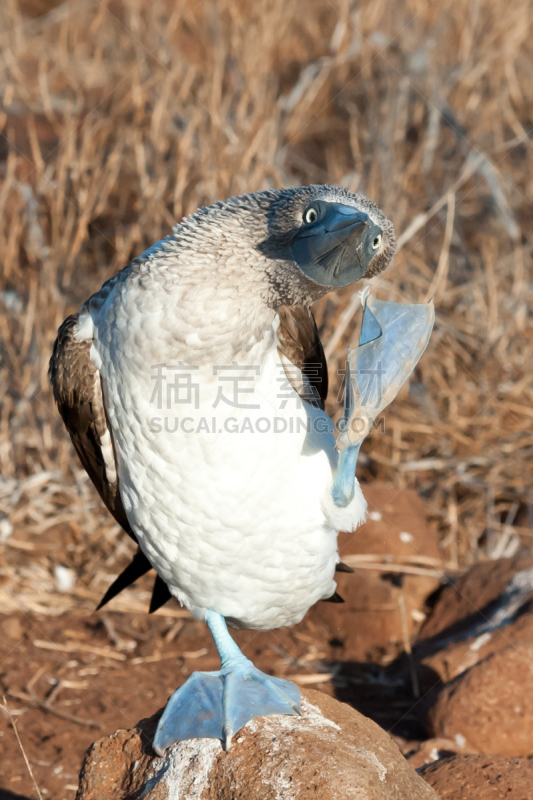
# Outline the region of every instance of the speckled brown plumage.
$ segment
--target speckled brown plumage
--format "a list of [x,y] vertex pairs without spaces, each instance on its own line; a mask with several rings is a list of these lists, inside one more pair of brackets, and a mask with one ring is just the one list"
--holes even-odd
[[312,311],[308,308],[295,306],[282,306],[279,310],[280,324],[278,329],[279,347],[280,353],[297,368],[297,372],[301,372],[307,379],[311,393],[305,390],[304,382],[297,373],[295,380],[295,371],[286,369],[286,374],[293,387],[303,398],[324,410],[325,403],[328,391],[328,373],[326,359]]

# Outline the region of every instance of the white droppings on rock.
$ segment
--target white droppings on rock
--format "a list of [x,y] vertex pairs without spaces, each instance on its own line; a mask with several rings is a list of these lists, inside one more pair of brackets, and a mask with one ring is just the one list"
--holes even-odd
[[384,782],[387,772],[387,768],[380,762],[375,753],[364,748],[349,746],[349,748],[358,754],[362,759],[366,761],[377,769],[379,780]]
[[222,743],[217,739],[195,739],[178,743],[168,751],[164,757],[156,758],[152,764],[152,772],[140,800],[145,797],[158,784],[164,784],[168,793],[168,800],[199,800],[209,783],[210,774],[217,756],[222,750]]
[[[124,759],[128,759],[124,738],[114,743],[112,735],[92,748],[82,771],[81,785],[85,788],[79,799],[118,796],[117,786],[123,796],[130,795],[134,783],[143,800],[202,800],[207,797],[245,797],[253,800],[303,800],[311,795],[336,800],[388,800],[399,798],[438,800],[436,794],[408,764],[397,747],[383,730],[351,708],[315,691],[307,690],[302,696],[302,716],[276,715],[263,717],[252,721],[239,731],[229,752],[223,752],[221,743],[214,739],[198,739],[178,744],[168,750],[163,758],[145,759],[142,777],[138,768],[132,781],[132,768],[144,738],[141,731],[132,731],[129,765],[125,772]],[[115,753],[110,758],[109,747],[115,744]]]
[[[303,715],[271,715],[252,720],[244,727],[247,732],[258,735],[262,743],[261,747],[272,757],[280,753],[283,761],[290,769],[291,755],[287,749],[294,740],[292,736],[288,738],[281,735],[285,732],[295,735],[300,732],[313,733],[322,741],[330,740],[332,733],[342,731],[340,726],[323,715],[319,708],[302,697],[301,707]],[[272,771],[272,761],[266,759],[262,765],[262,782],[275,790],[276,794],[275,800],[296,800],[300,795],[300,784],[292,777],[287,777],[285,771]]]
[[369,519],[372,521],[380,521],[382,520],[382,516],[380,512],[378,511],[370,511],[368,515]]
[[413,537],[411,533],[405,531],[401,531],[399,535],[401,541],[405,543],[409,543],[413,541]]
[[315,732],[328,728],[340,731],[341,729],[336,723],[323,716],[319,708],[311,704],[303,697],[301,705],[302,711],[302,716],[290,715],[272,715],[265,717],[256,718],[248,723],[245,728],[252,733],[259,733],[269,735],[273,742],[276,738],[276,731],[279,732],[279,729],[294,731],[311,731],[315,728]]
[[298,794],[295,794],[295,790],[297,793],[300,786],[291,779],[286,777],[282,771],[280,774],[275,777],[273,782],[272,776],[262,779],[262,784],[267,786],[271,789],[273,788],[276,792],[275,800],[297,800]]
[[304,698],[302,698],[302,717],[299,719],[306,718],[312,725],[320,725],[332,728],[338,731],[341,731],[341,727],[336,723],[324,716],[318,707],[310,703]]
[[461,734],[457,733],[454,738],[455,738],[456,745],[462,749],[464,749],[465,745],[466,745],[466,741],[465,737]]

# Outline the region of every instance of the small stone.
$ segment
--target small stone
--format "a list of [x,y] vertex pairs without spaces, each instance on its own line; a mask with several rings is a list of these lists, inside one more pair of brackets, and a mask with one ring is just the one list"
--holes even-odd
[[427,764],[429,764],[459,752],[464,753],[465,747],[459,747],[457,741],[441,738],[431,738],[420,743],[418,747],[413,753],[408,756],[409,763],[417,770]]
[[419,773],[437,792],[441,800],[515,800],[530,800],[533,792],[533,760],[529,758],[511,758],[499,756],[473,755],[460,754],[448,757],[425,767]]

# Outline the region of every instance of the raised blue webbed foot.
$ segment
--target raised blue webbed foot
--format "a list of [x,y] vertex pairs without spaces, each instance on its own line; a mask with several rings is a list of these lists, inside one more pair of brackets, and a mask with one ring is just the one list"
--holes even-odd
[[337,470],[332,489],[332,497],[337,506],[346,507],[354,497],[354,484],[356,465],[362,441],[370,432],[373,422],[395,397],[414,369],[428,344],[434,322],[434,304],[409,304],[381,301],[371,296],[368,287],[362,293],[363,319],[358,347],[349,351],[346,366],[345,391],[345,408],[335,449],[340,451]]
[[222,663],[222,668],[215,672],[196,672],[172,695],[159,722],[153,744],[154,749],[161,755],[175,742],[196,738],[217,738],[222,740],[228,750],[233,735],[250,720],[256,717],[274,714],[300,714],[300,692],[297,686],[289,681],[264,674],[243,655],[228,633],[223,617],[210,611],[206,619],[214,638]]

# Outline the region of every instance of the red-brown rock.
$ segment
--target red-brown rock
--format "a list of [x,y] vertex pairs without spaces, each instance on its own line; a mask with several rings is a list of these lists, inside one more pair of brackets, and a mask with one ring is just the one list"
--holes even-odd
[[[396,745],[384,730],[351,708],[321,693],[309,690],[303,693],[303,717],[274,716],[255,719],[238,733],[230,750],[224,753],[218,740],[194,740],[177,745],[162,758],[150,756],[140,728],[128,732],[120,731],[92,746],[83,764],[77,800],[132,800],[135,796],[147,800],[296,800],[313,797],[323,800],[438,800],[437,796],[404,759]],[[142,729],[149,738],[148,727],[145,720]],[[149,720],[152,730],[156,719]]]
[[162,708],[154,716],[140,721],[132,730],[119,730],[110,736],[94,742],[87,751],[82,766],[76,800],[124,800],[136,797],[144,785],[147,772],[155,756],[151,746],[158,722],[163,710]]
[[[338,591],[345,601],[342,605],[320,603],[311,610],[309,618],[327,622],[332,636],[344,644],[343,657],[361,661],[378,660],[385,651],[394,655],[403,649],[403,634],[402,615],[409,638],[419,628],[426,597],[439,586],[439,578],[423,575],[408,575],[356,568],[355,574],[336,574]],[[427,523],[425,505],[415,492],[407,489],[399,490],[391,484],[375,484],[362,487],[368,503],[369,518],[367,522],[353,533],[340,533],[339,538],[339,550],[341,559],[354,554],[376,555],[376,562],[388,555],[397,560],[423,556],[438,561],[441,557],[437,536]]]
[[533,642],[520,646],[509,646],[483,660],[445,686],[429,714],[429,721],[434,736],[451,739],[480,753],[517,756],[533,754]]
[[521,647],[533,642],[533,611],[520,616],[510,625],[463,640],[453,641],[440,650],[421,659],[424,665],[431,668],[444,682],[450,681],[489,656],[510,646]]
[[513,758],[478,755],[457,755],[445,759],[423,769],[420,774],[437,792],[441,800],[533,800],[533,759],[525,758]]
[[533,565],[533,559],[517,556],[513,558],[477,563],[456,580],[454,585],[446,587],[442,592],[431,614],[422,627],[419,636],[420,640],[455,632],[484,620],[490,611],[491,605],[501,596],[516,573],[530,569]]

